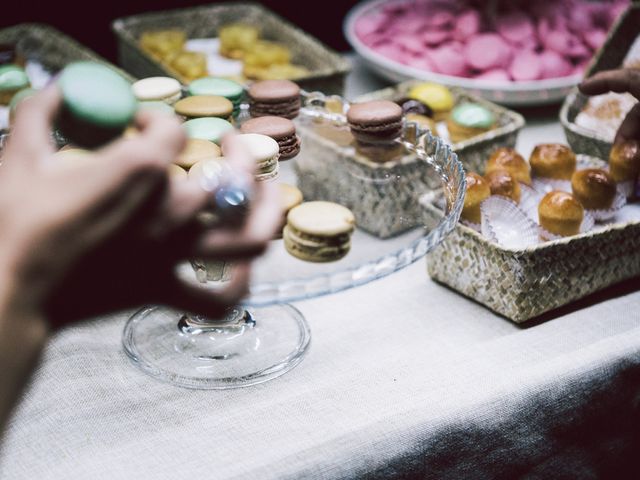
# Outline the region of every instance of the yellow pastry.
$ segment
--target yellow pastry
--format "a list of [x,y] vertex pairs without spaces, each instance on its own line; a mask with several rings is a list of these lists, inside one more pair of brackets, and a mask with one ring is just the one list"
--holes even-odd
[[220,44],[220,48],[219,53],[224,56],[235,59],[242,59],[246,53],[252,49],[258,40],[259,32],[257,28],[251,25],[239,24],[229,24],[221,27],[218,33]]
[[481,224],[480,204],[491,195],[490,187],[487,181],[478,174],[470,172],[466,174],[466,191],[463,209],[461,214],[461,218],[469,222],[476,224]]
[[489,184],[490,190],[492,195],[497,195],[509,198],[519,204],[521,196],[521,189],[518,181],[511,174],[511,173],[505,170],[494,170],[486,174],[484,178]]
[[184,51],[173,54],[166,59],[171,67],[186,80],[191,81],[208,75],[207,62],[205,54],[198,52],[193,52]]
[[169,30],[150,31],[142,33],[140,40],[140,46],[146,51],[156,58],[163,60],[172,54],[182,51],[186,42],[186,35],[184,31],[174,29]]
[[540,144],[535,147],[531,155],[529,162],[534,176],[553,179],[570,180],[576,169],[576,156],[570,148],[561,144]]
[[527,185],[531,185],[531,179],[530,166],[523,157],[512,148],[506,147],[501,147],[493,152],[488,161],[485,168],[485,172],[489,173],[495,170],[505,170],[512,174],[516,180]]
[[566,192],[558,191],[553,191],[546,194],[542,199],[538,207],[539,221],[540,226],[549,233],[565,237],[579,233],[584,216],[584,209],[581,203],[572,195]]
[[449,89],[441,85],[433,83],[419,83],[410,88],[408,92],[407,97],[421,102],[430,107],[434,113],[434,118],[436,121],[445,120],[451,110],[454,106],[455,101],[453,96]]
[[255,44],[245,55],[243,60],[246,66],[255,67],[268,67],[274,64],[289,64],[291,59],[291,54],[288,48],[282,44],[274,42],[261,40],[255,43]]
[[604,169],[589,169],[579,170],[574,173],[572,177],[572,190],[574,195],[586,209],[595,210],[606,210],[611,208],[616,195],[616,184],[611,175]]

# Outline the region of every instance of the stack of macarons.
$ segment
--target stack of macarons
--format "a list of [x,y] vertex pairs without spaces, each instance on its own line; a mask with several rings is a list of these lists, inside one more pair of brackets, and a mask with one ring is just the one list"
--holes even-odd
[[230,152],[236,148],[240,149],[254,161],[256,170],[255,177],[256,181],[264,181],[271,180],[277,177],[279,172],[279,144],[273,139],[265,135],[253,133],[237,134],[229,138],[223,146],[223,155],[230,156]]
[[399,105],[391,101],[385,100],[374,100],[365,102],[352,104],[347,113],[347,119],[351,133],[358,142],[367,143],[387,143],[392,141],[400,135],[402,130],[403,111]]
[[213,77],[205,77],[194,80],[187,86],[187,94],[190,96],[198,96],[202,95],[223,97],[230,101],[233,107],[233,116],[237,117],[239,113],[241,104],[244,97],[244,88],[238,83],[228,79]]
[[283,237],[286,250],[292,255],[304,261],[317,262],[329,262],[338,260],[346,256],[351,247],[351,237],[355,227],[355,219],[353,213],[347,208],[336,203],[321,201],[304,202],[291,209],[287,216],[287,223],[283,230]]
[[276,116],[291,119],[296,118],[301,107],[300,88],[297,84],[288,80],[266,80],[253,83],[249,88],[248,92],[249,102],[249,112],[252,117],[269,116]]
[[250,119],[243,123],[240,129],[241,133],[253,133],[266,135],[274,139],[278,143],[279,147],[280,160],[285,160],[295,157],[300,151],[300,139],[296,133],[296,128],[294,122],[286,118],[271,116],[263,116]]

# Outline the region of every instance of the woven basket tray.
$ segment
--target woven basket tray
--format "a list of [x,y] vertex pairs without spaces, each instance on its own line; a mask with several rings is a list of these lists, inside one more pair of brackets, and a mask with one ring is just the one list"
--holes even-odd
[[[517,137],[525,122],[522,115],[474,95],[462,89],[450,88],[455,98],[456,104],[465,101],[476,103],[484,106],[493,112],[497,118],[498,128],[464,141],[453,144],[452,147],[467,170],[478,172],[483,172],[486,161],[492,152],[499,147],[515,147]],[[405,97],[411,86],[421,81],[407,81],[391,87],[366,94],[356,98],[356,102],[381,99],[398,100]]]
[[128,71],[139,78],[157,75],[170,75],[182,80],[174,72],[167,69],[140,49],[138,41],[142,33],[149,30],[177,28],[185,31],[188,38],[208,38],[216,36],[218,28],[228,23],[239,22],[255,25],[259,27],[264,38],[281,42],[287,45],[292,53],[293,62],[307,68],[312,74],[295,80],[306,90],[318,90],[328,93],[342,94],[344,79],[350,68],[344,59],[317,40],[262,6],[253,3],[233,2],[167,11],[142,14],[116,20],[112,27],[118,38],[119,62]]
[[95,53],[59,31],[47,25],[34,23],[25,23],[0,30],[0,43],[16,44],[18,51],[28,59],[36,60],[48,70],[55,72],[59,71],[71,62],[85,60],[102,63],[117,71],[130,81],[134,80],[130,75],[111,64]]
[[[624,58],[640,32],[640,2],[634,2],[629,8],[618,20],[610,32],[608,37],[604,44],[594,57],[585,75],[587,77],[601,71],[618,68],[622,65]],[[575,119],[587,102],[588,97],[582,94],[575,88],[566,98],[560,111],[559,118],[570,146],[575,152],[599,157],[607,160],[612,146],[610,141],[594,132],[583,128],[575,124]]]
[[[435,280],[445,284],[517,323],[521,323],[624,280],[640,275],[640,220],[607,226],[601,230],[541,244],[524,249],[509,249],[492,242],[471,228],[458,224],[451,234],[427,256],[427,267],[429,275]],[[433,226],[443,213],[431,202],[424,202],[426,226]],[[593,167],[602,167],[604,163],[594,161]]]

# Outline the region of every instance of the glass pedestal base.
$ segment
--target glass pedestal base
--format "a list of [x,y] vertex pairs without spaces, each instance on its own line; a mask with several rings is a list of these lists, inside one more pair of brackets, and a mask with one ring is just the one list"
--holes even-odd
[[230,311],[225,319],[214,322],[186,315],[164,307],[153,306],[141,309],[128,320],[123,333],[123,344],[126,353],[135,364],[149,375],[178,386],[197,389],[224,389],[254,385],[278,377],[296,366],[302,359],[310,343],[310,330],[300,311],[289,305],[274,305],[269,307],[244,309],[238,308]]

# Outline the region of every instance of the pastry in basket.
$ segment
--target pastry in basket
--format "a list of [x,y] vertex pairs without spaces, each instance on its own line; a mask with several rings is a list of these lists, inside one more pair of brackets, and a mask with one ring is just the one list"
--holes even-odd
[[481,105],[473,103],[462,103],[453,109],[447,121],[447,125],[451,141],[455,143],[463,141],[484,133],[494,128],[496,121],[495,115],[487,108]]
[[190,168],[197,163],[204,160],[221,157],[221,151],[220,147],[211,141],[195,138],[189,138],[186,142],[185,147],[175,160],[176,164],[186,169]]
[[220,28],[218,33],[220,44],[219,53],[224,56],[235,59],[242,59],[246,53],[252,49],[258,41],[259,35],[259,30],[255,27],[251,25],[237,23],[225,25]]
[[573,195],[587,210],[606,210],[612,207],[616,194],[616,183],[610,174],[602,169],[590,168],[588,169],[578,170],[573,174],[571,182]]
[[134,94],[139,101],[161,101],[169,104],[173,104],[180,99],[182,93],[180,84],[176,79],[169,77],[158,76],[156,77],[150,77],[139,80],[133,83],[132,87]]
[[576,157],[574,153],[568,146],[560,144],[540,144],[535,147],[529,160],[533,176],[552,179],[570,180],[576,169]]
[[188,82],[198,78],[205,77],[208,73],[207,58],[203,53],[199,52],[182,51],[169,55],[166,60],[169,66],[185,79]]
[[500,147],[492,153],[485,167],[485,172],[489,173],[495,170],[506,170],[514,176],[517,181],[531,186],[531,176],[530,167],[527,161],[518,153],[513,148],[507,147]]
[[256,133],[268,136],[272,138],[278,143],[280,151],[280,160],[285,160],[295,157],[300,151],[300,139],[296,134],[296,128],[294,122],[286,118],[271,116],[264,116],[250,119],[243,123],[240,129],[242,133]]
[[287,216],[290,210],[299,205],[303,202],[303,193],[296,187],[286,183],[279,183],[278,187],[280,194],[283,216],[281,225],[278,229],[274,238],[278,239],[282,237],[283,230],[287,222]]
[[579,233],[584,217],[584,210],[583,206],[572,194],[561,191],[553,191],[548,193],[543,197],[538,206],[539,224],[546,231],[554,235],[566,237]]
[[520,203],[521,193],[520,185],[516,178],[509,172],[505,170],[493,170],[493,171],[486,173],[484,177],[489,184],[491,195],[499,195],[511,199],[516,203]]
[[609,171],[614,181],[619,182],[635,181],[640,173],[640,142],[636,140],[628,140],[614,144],[610,152],[609,161]]
[[626,115],[637,102],[637,99],[628,93],[610,93],[590,97],[580,113],[576,116],[575,121],[576,125],[584,128],[612,142],[614,139],[617,131]]
[[434,119],[437,121],[445,120],[454,106],[455,100],[450,90],[444,86],[433,83],[419,83],[410,88],[407,95],[410,99],[417,100],[430,107],[433,112]]
[[253,83],[248,90],[248,94],[250,106],[249,111],[252,117],[266,116],[267,115],[284,117],[290,119],[295,118],[298,114],[301,106],[300,91],[300,87],[293,82],[286,80],[266,80]]
[[174,29],[172,30],[162,30],[145,32],[141,35],[140,42],[141,48],[146,51],[154,57],[164,61],[171,55],[183,50],[186,40],[186,35],[184,31]]
[[243,74],[248,78],[258,80],[280,80],[289,79],[293,80],[309,75],[309,70],[301,66],[287,63],[285,64],[274,64],[264,67],[253,66],[245,64],[243,70]]
[[287,223],[283,230],[283,237],[286,250],[292,255],[302,260],[314,262],[329,262],[338,260],[347,255],[351,246],[351,236],[355,227],[355,217],[349,209],[336,203],[321,201],[314,201],[300,204],[292,209],[287,216]]
[[215,117],[227,120],[231,120],[233,110],[233,106],[232,102],[225,98],[220,96],[204,95],[187,96],[174,104],[175,113],[189,119],[207,117]]
[[8,105],[15,94],[21,90],[29,88],[30,84],[27,74],[23,68],[14,64],[8,64],[6,65],[0,66],[0,105]]
[[481,217],[480,204],[491,195],[491,190],[488,182],[481,176],[472,172],[466,173],[466,192],[464,202],[464,204],[461,215],[461,219],[465,220],[473,224],[479,225],[481,222]]

